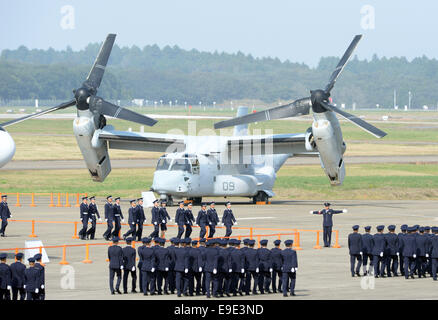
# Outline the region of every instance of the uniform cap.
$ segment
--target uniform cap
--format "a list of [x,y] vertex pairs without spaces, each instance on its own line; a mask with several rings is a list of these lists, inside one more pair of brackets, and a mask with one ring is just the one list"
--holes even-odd
[[389,225],[388,228],[388,230],[393,231],[397,228],[396,227],[395,225]]
[[191,243],[191,238],[187,237],[189,238],[185,238],[184,241],[184,243],[189,244]]
[[419,230],[421,233],[424,233],[425,229],[424,227],[420,227]]
[[142,238],[142,243],[150,243],[151,242],[151,238],[147,237],[143,237],[145,238]]
[[419,230],[420,226],[421,225],[416,224],[418,225],[414,225],[415,230]]
[[380,225],[375,228],[379,231],[381,231],[386,227],[384,225]]
[[82,200],[89,199],[87,198],[89,197],[86,196],[82,197]]
[[184,201],[179,201],[178,204],[184,204]]
[[113,200],[120,200],[120,197],[117,197]]
[[143,200],[143,198],[138,198],[137,201],[139,201]]
[[27,259],[29,260],[27,261],[31,262],[35,262],[35,258],[31,257]]
[[206,242],[206,238],[202,238],[198,241],[201,243],[205,243]]
[[107,201],[110,197],[111,198],[113,197],[110,195],[106,197]]
[[370,231],[371,230],[371,226],[365,226],[364,228],[366,231]]
[[281,244],[281,240],[278,239],[273,242],[275,246],[276,245],[277,246]]
[[95,196],[93,196],[88,199],[92,200],[95,199]]
[[198,243],[198,241],[196,240],[194,240],[190,243],[193,245],[197,245]]
[[0,253],[0,259],[2,259],[2,260],[7,258],[7,254],[5,253]]
[[269,240],[264,239],[262,240],[260,240],[260,244],[264,246],[265,245],[267,245],[268,241]]
[[42,254],[38,253],[34,255],[35,260],[40,260],[42,258]]
[[249,245],[251,246],[255,245],[255,240],[254,239],[250,239],[248,242]]
[[203,204],[200,206],[205,207],[208,205],[206,203],[201,203]]
[[251,239],[245,238],[243,241],[244,244],[247,245],[249,240]]
[[400,229],[403,231],[407,231],[408,227],[408,225],[404,224],[402,225],[401,225]]
[[438,227],[433,227],[431,228],[432,232],[438,232]]
[[237,246],[241,244],[241,240],[236,239],[234,242],[235,246],[236,244]]
[[18,259],[22,259],[24,255],[24,254],[20,252],[21,253],[18,253],[14,256]]
[[232,203],[229,201],[228,200],[225,204],[226,207],[228,205]]
[[353,226],[352,227],[353,230],[358,230],[359,229],[359,225],[355,225]]
[[213,201],[208,204],[210,205],[215,205],[215,202]]
[[5,194],[1,196],[1,198],[5,198],[9,197]]
[[194,204],[191,202],[190,202],[186,205],[191,206]]
[[431,227],[430,229],[430,226],[425,226],[424,229],[426,231],[430,231]]
[[132,242],[133,240],[133,238],[132,237],[128,237],[124,240],[127,242]]
[[158,200],[156,199],[151,203],[155,203],[154,204],[158,202]]
[[325,207],[329,207],[331,204],[332,203],[326,202],[324,204]]
[[286,246],[289,246],[293,244],[293,240],[287,240],[284,242]]
[[119,237],[115,236],[112,238],[112,242],[118,242],[119,241]]
[[160,203],[163,204],[167,204],[167,201],[165,200],[161,200]]

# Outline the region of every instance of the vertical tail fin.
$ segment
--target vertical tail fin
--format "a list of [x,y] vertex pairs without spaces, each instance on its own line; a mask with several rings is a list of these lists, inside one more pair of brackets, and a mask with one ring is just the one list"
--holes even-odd
[[[233,136],[243,136],[248,134],[248,124],[242,124],[240,125],[236,125],[234,128]],[[248,114],[248,107],[244,106],[239,106],[238,108],[236,117],[239,117]]]

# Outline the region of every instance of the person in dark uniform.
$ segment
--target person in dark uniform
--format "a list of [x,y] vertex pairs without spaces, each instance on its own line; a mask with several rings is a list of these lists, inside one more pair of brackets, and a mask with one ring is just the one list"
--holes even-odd
[[143,293],[143,275],[141,271],[142,263],[142,258],[141,251],[146,247],[146,243],[143,242],[146,238],[143,238],[141,239],[142,243],[142,245],[137,248],[137,252],[139,259],[139,261],[137,265],[137,269],[139,270],[139,284],[140,292]]
[[91,222],[91,227],[86,233],[86,235],[87,239],[94,240],[95,238],[96,227],[97,219],[101,220],[97,205],[96,203],[95,196],[93,196],[88,199],[90,199],[90,203],[88,207],[88,215],[89,219]]
[[425,235],[424,231],[424,227],[420,227],[419,230],[419,234],[416,239],[417,253],[417,257],[418,273],[419,278],[423,277],[426,278],[427,264],[427,259],[429,256],[430,241],[429,237]]
[[433,235],[431,237],[431,253],[430,258],[431,256],[431,271],[434,282],[438,280],[437,278],[438,258],[438,227],[431,227]]
[[247,268],[246,278],[245,283],[245,294],[248,295],[250,294],[251,284],[251,276],[253,280],[253,287],[252,294],[257,294],[257,289],[259,274],[259,262],[258,251],[254,248],[255,244],[255,240],[252,239],[247,241],[249,246],[244,252]]
[[229,201],[225,204],[226,208],[224,211],[222,218],[222,224],[225,225],[226,229],[225,237],[227,237],[231,236],[232,232],[232,227],[233,225],[237,225],[237,222],[233,213],[231,209],[231,201],[230,203]]
[[218,261],[218,293],[220,297],[224,297],[224,293],[229,297],[230,295],[226,290],[229,284],[231,269],[230,267],[231,263],[231,259],[229,251],[225,250],[227,243],[227,239],[218,239],[218,245],[219,243],[218,250],[219,254]]
[[12,263],[10,266],[12,281],[11,280],[12,294],[12,300],[18,300],[18,293],[20,293],[20,300],[25,300],[26,294],[26,292],[24,288],[25,280],[25,273],[26,267],[22,262],[23,257],[23,253],[18,253],[14,256],[16,257],[16,262]]
[[431,269],[432,271],[431,264],[432,260],[431,259],[431,253],[432,249],[431,242],[433,236],[434,235],[430,233],[431,229],[431,227],[429,226],[424,226],[424,234],[428,237],[429,241],[429,249],[427,253],[428,255],[426,258],[426,272],[430,274],[431,277],[432,275]]
[[114,229],[112,233],[113,237],[117,236],[118,238],[121,228],[121,223],[124,222],[124,218],[122,212],[120,204],[120,197],[116,197],[115,199],[115,203],[113,207],[114,213]]
[[[194,239],[191,243],[191,249],[189,255],[191,261],[192,262],[188,264],[192,267],[190,271],[192,272],[191,282],[189,287],[190,293],[194,293],[198,296],[200,296],[203,290],[202,275],[204,262],[203,257],[201,250],[197,247],[198,245],[198,241]],[[196,280],[196,286],[194,285]]]
[[[350,269],[352,277],[356,276],[354,275],[360,276],[360,268],[362,264],[363,245],[362,240],[362,236],[358,233],[359,227],[357,224],[352,227],[354,233],[350,233],[348,237],[348,245],[350,257]],[[357,260],[357,266],[355,264]]]
[[12,281],[12,275],[10,267],[6,263],[7,258],[7,254],[5,253],[0,253],[0,301],[5,300],[10,300],[10,293]]
[[173,294],[176,289],[175,274],[174,265],[175,267],[175,262],[173,259],[174,255],[174,251],[177,246],[177,241],[180,239],[176,238],[172,238],[170,239],[171,245],[167,248],[169,252],[169,265],[168,280],[170,293]]
[[[272,269],[273,269],[271,278],[272,280],[272,285],[273,293],[281,292],[282,290],[282,281],[281,260],[281,247],[280,249],[281,240],[278,239],[274,241],[274,245],[275,247],[271,249],[271,256],[273,264]],[[278,286],[277,283],[277,274],[278,276]]]
[[5,237],[5,231],[8,224],[8,223],[7,219],[12,218],[12,216],[7,203],[7,195],[3,195],[1,196],[0,209],[0,216],[1,222],[0,235],[1,237]]
[[151,238],[145,238],[141,241],[146,245],[139,253],[141,256],[142,263],[141,272],[143,273],[142,278],[143,282],[142,285],[143,291],[143,295],[148,295],[148,291],[151,295],[155,295],[155,274],[156,266],[155,253],[153,248],[151,248]]
[[132,246],[133,237],[129,237],[125,239],[126,243],[126,247],[122,248],[123,254],[123,284],[124,294],[128,294],[128,278],[130,274],[131,276],[132,283],[131,290],[132,293],[137,293],[136,288],[137,275],[135,263],[136,263],[136,250]]
[[169,277],[170,259],[169,252],[168,248],[165,248],[165,239],[160,237],[159,242],[159,247],[155,251],[156,271],[157,275],[156,277],[157,289],[158,295],[162,295],[163,289],[163,281],[164,283],[164,294],[169,294]]
[[209,224],[209,233],[208,238],[212,238],[214,236],[217,224],[220,222],[215,208],[215,202],[211,202],[210,204],[210,208],[207,211],[208,218]]
[[136,211],[137,225],[137,241],[141,241],[142,237],[143,227],[144,222],[145,224],[146,218],[144,213],[143,202],[143,198],[138,198],[137,201]]
[[196,224],[199,225],[200,229],[199,239],[200,238],[204,238],[206,234],[206,226],[210,225],[209,224],[208,214],[206,210],[206,205],[204,202],[201,207],[201,209],[198,213],[196,220]]
[[166,209],[167,203],[165,200],[162,200],[161,203],[160,212],[159,210],[160,216],[160,225],[161,233],[160,237],[163,238],[165,238],[165,234],[167,230],[167,222],[172,220]]
[[403,244],[404,269],[405,280],[410,276],[413,280],[414,276],[414,271],[416,263],[416,252],[417,248],[416,243],[416,235],[415,237],[416,227],[408,227],[408,233],[402,238]]
[[107,229],[104,233],[103,236],[105,240],[109,241],[112,233],[114,217],[114,210],[112,202],[112,196],[107,196],[107,201],[104,207],[104,210],[105,222],[107,222]]
[[37,268],[40,272],[40,277],[39,292],[38,297],[39,295],[39,300],[45,300],[45,269],[42,263],[42,254],[38,253],[34,256],[36,262],[35,263],[35,268]]
[[286,297],[288,296],[287,290],[290,288],[290,294],[295,297],[295,291],[294,293],[296,282],[296,277],[298,266],[298,261],[296,251],[292,249],[293,240],[286,240],[285,243],[286,248],[281,252],[282,262],[282,274],[283,296]]
[[248,274],[248,262],[246,259],[245,251],[249,248],[248,241],[251,239],[247,238],[246,238],[242,240],[243,246],[240,250],[244,256],[244,267],[245,273],[242,278],[241,280],[242,290],[244,292],[246,292],[246,281]]
[[[130,200],[130,204],[131,206],[128,210],[128,224],[130,229],[123,235],[124,240],[125,239],[129,236],[132,235],[130,236],[136,237],[137,232],[136,228],[137,220],[137,213],[135,200]],[[134,239],[131,240],[135,240],[135,237]]]
[[79,234],[81,240],[86,240],[86,237],[88,225],[89,216],[88,215],[89,208],[88,203],[88,197],[84,196],[86,197],[82,197],[82,202],[80,206],[80,219],[82,223],[82,229],[79,231],[78,236]]
[[177,296],[180,297],[183,292],[184,288],[188,288],[187,282],[188,278],[184,275],[189,272],[187,267],[188,263],[188,256],[186,253],[186,245],[184,239],[174,240],[181,245],[179,247],[175,247],[173,251],[173,256],[172,258],[175,262],[174,271],[175,269],[175,277]]
[[391,278],[393,274],[396,278],[398,275],[398,265],[399,253],[400,249],[398,236],[395,233],[396,225],[389,225],[388,227],[389,233],[385,234],[387,244],[386,257],[387,258],[386,263],[387,276]]
[[319,211],[310,211],[311,214],[316,214],[323,215],[323,233],[324,247],[330,247],[331,243],[331,239],[333,223],[333,214],[346,213],[347,213],[347,209],[339,210],[334,210],[330,208],[331,204],[327,202],[323,204],[325,208]]
[[[122,271],[124,267],[124,257],[122,248],[118,245],[119,239],[116,235],[112,240],[113,245],[108,248],[109,270],[109,285],[111,294],[114,295],[116,291],[119,295],[123,293],[119,290],[122,278]],[[117,277],[116,286],[114,291],[114,278],[115,274]]]
[[233,296],[237,296],[237,294],[243,295],[243,290],[244,290],[243,286],[244,282],[242,280],[245,275],[245,259],[244,252],[239,248],[240,244],[240,240],[234,239],[230,239],[229,243],[235,248],[231,253],[231,267],[232,271],[231,280],[231,292]]
[[185,238],[189,238],[192,232],[192,227],[194,222],[195,224],[195,219],[193,214],[192,211],[192,204],[190,201],[187,206],[187,208],[184,213],[185,217],[185,228],[186,226],[185,234]]
[[[373,236],[370,232],[371,230],[371,226],[366,226],[365,228],[364,226],[365,232],[366,233],[362,235],[362,243],[363,247],[362,249],[363,255],[362,253],[363,265],[363,271],[364,275],[369,275],[367,274],[372,273],[373,267],[373,257],[372,253],[373,245]],[[368,266],[368,262],[369,260],[369,264]]]
[[206,242],[206,247],[204,256],[205,266],[204,270],[205,272],[205,284],[206,298],[210,298],[212,293],[214,297],[219,297],[217,292],[218,288],[217,271],[218,273],[218,261],[219,253],[217,248],[215,245],[217,239],[211,239]]
[[259,280],[258,284],[260,293],[263,294],[266,292],[271,293],[270,289],[271,279],[271,274],[273,270],[273,263],[271,255],[271,251],[267,249],[268,240],[264,239],[260,241],[261,248],[257,249],[258,253],[259,261]]
[[159,228],[161,221],[160,216],[160,212],[159,203],[157,199],[156,198],[153,202],[153,206],[151,210],[151,223],[152,223],[154,228],[153,232],[149,235],[149,237],[154,238],[159,236]]
[[184,226],[186,223],[185,212],[184,205],[184,201],[180,201],[179,203],[178,201],[179,207],[176,211],[175,220],[175,222],[178,226],[178,231],[177,238],[180,240],[184,232]]
[[386,250],[387,245],[385,235],[383,234],[384,226],[382,225],[376,226],[377,232],[373,237],[373,248],[372,252],[373,256],[374,274],[376,278],[380,277],[384,277],[385,265],[384,254]]
[[405,224],[404,224],[400,226],[401,232],[397,235],[398,239],[399,247],[399,267],[401,275],[404,276],[404,267],[403,248],[404,243],[403,241],[403,237],[407,234],[407,230],[408,226]]
[[41,273],[40,272],[35,266],[35,258],[31,257],[29,259],[28,257],[29,266],[30,267],[25,270],[25,279],[24,286],[23,286],[26,291],[26,296],[27,300],[39,300],[39,286]]

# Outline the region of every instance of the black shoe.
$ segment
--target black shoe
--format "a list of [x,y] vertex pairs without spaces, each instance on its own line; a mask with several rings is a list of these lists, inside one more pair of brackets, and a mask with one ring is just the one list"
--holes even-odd
[[433,278],[434,281],[437,281],[438,279],[437,278]]
[[162,292],[158,292],[158,295],[163,295],[163,293]]
[[243,292],[240,291],[239,294],[241,296],[243,296]]
[[359,272],[356,272],[356,276],[360,277],[361,276]]
[[245,295],[248,296],[251,294],[248,292],[246,292]]
[[128,292],[126,291],[124,291],[123,294],[128,294]]
[[283,294],[283,297],[288,297],[288,295],[287,294]]
[[414,275],[410,275],[410,278],[413,279],[414,279]]
[[142,294],[145,296],[148,296],[148,293],[146,292]]
[[352,277],[355,277],[355,274],[351,274]]
[[233,293],[233,297],[237,296],[237,293]]
[[297,296],[296,295],[294,292],[290,294],[293,296]]
[[230,297],[232,296],[228,293],[224,294],[228,297]]
[[112,290],[111,295],[115,295],[115,292],[113,291]]
[[177,294],[177,297],[181,297],[181,294]]
[[211,296],[209,295],[207,295],[206,298],[211,298]]
[[135,289],[130,292],[132,293],[138,293]]
[[121,291],[117,289],[116,291],[118,294],[122,294],[122,292]]
[[393,273],[395,274],[392,276],[397,277],[399,276],[398,273]]

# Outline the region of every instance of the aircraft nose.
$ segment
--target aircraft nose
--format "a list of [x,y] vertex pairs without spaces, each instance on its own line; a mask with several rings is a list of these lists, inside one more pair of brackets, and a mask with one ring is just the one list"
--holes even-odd
[[13,157],[15,153],[15,143],[10,134],[0,127],[0,167],[2,167],[8,163]]

